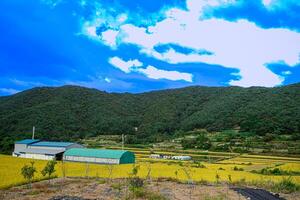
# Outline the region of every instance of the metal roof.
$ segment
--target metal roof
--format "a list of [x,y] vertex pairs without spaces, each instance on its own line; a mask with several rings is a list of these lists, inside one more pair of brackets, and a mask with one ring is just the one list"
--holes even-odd
[[28,148],[20,150],[17,152],[14,153],[23,153],[21,152],[27,153],[42,154],[55,155],[61,153],[65,152],[63,151],[65,150],[61,150],[45,149],[39,149]]
[[64,153],[64,156],[70,156],[87,157],[106,158],[119,159],[126,153],[130,151],[118,150],[99,149],[75,148],[71,148]]
[[66,147],[74,144],[76,143],[66,142],[55,142],[42,141],[40,142],[35,143],[29,145],[31,146],[38,146],[53,147]]
[[40,141],[41,140],[33,139],[23,139],[25,140],[17,141],[16,144],[30,144],[35,143]]

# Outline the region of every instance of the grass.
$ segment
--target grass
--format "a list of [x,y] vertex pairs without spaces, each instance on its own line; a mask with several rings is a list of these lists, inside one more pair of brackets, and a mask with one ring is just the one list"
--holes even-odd
[[278,192],[283,192],[288,193],[295,192],[300,190],[300,185],[293,182],[291,177],[287,177],[289,178],[283,178],[283,180],[278,183],[275,184],[273,190],[277,191]]
[[300,190],[300,185],[298,181],[295,181],[294,177],[290,176],[291,177],[283,177],[279,182],[267,181],[263,180],[257,181],[253,181],[250,183],[244,183],[241,185],[250,185],[255,186],[260,188],[264,188],[277,193],[279,192],[284,193],[290,193],[295,192]]
[[[283,178],[287,179],[290,176],[282,175],[267,175],[250,172],[253,170],[259,170],[263,167],[273,167],[277,164],[278,157],[276,157],[276,162],[269,158],[265,159],[259,158],[260,162],[254,162],[255,157],[251,154],[251,158],[243,158],[236,157],[232,159],[225,160],[218,163],[211,163],[203,162],[199,163],[185,162],[158,162],[154,161],[151,163],[142,161],[137,159],[138,164],[140,167],[137,176],[142,178],[146,178],[148,174],[150,164],[151,170],[150,176],[155,179],[160,178],[175,179],[181,182],[187,182],[190,178],[195,182],[203,182],[212,183],[216,182],[216,177],[218,177],[218,182],[229,182],[229,175],[231,180],[232,184],[237,183],[242,184],[243,182],[251,184],[252,183],[257,183],[262,181],[275,183],[272,185],[281,184],[276,186],[278,189],[287,190],[283,187],[289,184],[282,182]],[[71,177],[93,177],[107,178],[111,175],[111,178],[128,178],[133,168],[133,164],[117,165],[113,165],[112,174],[106,165],[89,164],[89,169],[86,175],[86,163],[76,163],[68,162],[64,164],[66,176]],[[31,159],[18,158],[5,155],[0,155],[0,188],[7,188],[26,183],[20,172],[22,167],[32,161]],[[290,161],[286,163],[283,160],[283,164],[277,167],[283,170],[291,170],[296,172],[300,172],[300,162]],[[37,171],[35,178],[35,182],[44,179],[40,173],[48,161],[34,160]],[[55,175],[62,178],[62,162],[57,162]],[[299,190],[297,184],[300,183],[300,176],[292,176],[290,183],[294,183],[296,185],[295,189]],[[243,168],[243,171],[237,170],[236,172],[233,167]],[[240,163],[251,163],[251,165],[239,164]],[[190,172],[188,178],[186,171]]]

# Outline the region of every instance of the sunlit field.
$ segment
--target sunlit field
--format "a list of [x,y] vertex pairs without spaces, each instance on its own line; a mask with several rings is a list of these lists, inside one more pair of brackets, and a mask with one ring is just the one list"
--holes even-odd
[[[272,169],[276,167],[286,171],[300,172],[300,159],[296,158],[276,157],[245,155],[237,156],[212,163],[206,162],[176,161],[149,159],[137,153],[136,155],[137,159],[136,166],[139,166],[138,176],[144,178],[169,178],[176,179],[180,181],[191,181],[198,182],[202,181],[213,182],[239,182],[241,181],[249,183],[264,181],[265,182],[271,181],[275,183],[280,181],[290,176],[286,175],[264,175],[257,173],[253,173],[253,170],[260,170],[264,168]],[[59,177],[63,177],[63,172],[65,172],[65,176],[72,177],[93,177],[116,178],[125,178],[130,176],[134,165],[133,164],[119,165],[105,165],[65,162],[63,165],[62,162],[57,162],[55,175]],[[35,176],[35,180],[39,180],[43,178],[40,172],[48,161],[25,159],[4,155],[0,155],[0,188],[7,188],[15,185],[19,185],[26,182],[21,174],[21,169],[24,165],[34,161],[37,172]],[[300,175],[292,175],[292,181],[299,184],[300,182]]]

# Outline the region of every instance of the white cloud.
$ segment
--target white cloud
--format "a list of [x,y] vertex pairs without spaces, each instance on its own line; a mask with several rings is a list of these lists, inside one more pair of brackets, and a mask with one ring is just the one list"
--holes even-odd
[[115,67],[126,73],[130,73],[133,69],[133,68],[138,67],[140,67],[144,64],[142,63],[138,60],[137,59],[133,60],[125,61],[118,57],[111,57],[113,58],[109,58],[109,63]]
[[[299,63],[300,45],[300,33],[288,29],[278,28],[265,29],[258,26],[254,23],[244,20],[239,20],[233,22],[215,18],[207,19],[201,18],[205,10],[224,5],[235,3],[235,1],[217,0],[211,1],[187,0],[188,11],[176,8],[172,8],[164,12],[166,18],[151,26],[138,27],[132,24],[125,24],[123,23],[103,32],[102,35],[110,35],[108,31],[115,31],[110,36],[114,39],[109,40],[105,38],[101,41],[114,48],[120,43],[134,44],[140,47],[140,52],[146,55],[172,64],[193,62],[200,63],[214,64],[229,68],[235,68],[239,70],[240,80],[231,80],[228,84],[242,86],[272,86],[279,85],[283,82],[284,78],[268,69],[267,65],[272,63],[283,62],[290,66],[293,66]],[[185,54],[177,52],[173,49],[162,53],[157,51],[153,48],[157,45],[170,44],[170,43],[196,50],[203,49],[213,53],[212,55],[200,55],[195,53]],[[128,66],[124,65],[122,71],[129,72]]]
[[94,26],[87,26],[86,29],[87,34],[91,36],[92,37],[97,37],[96,31],[96,27]]
[[141,68],[137,70],[140,73],[145,74],[148,78],[157,79],[166,79],[174,81],[183,80],[188,82],[192,82],[192,74],[187,73],[183,73],[176,71],[171,71],[161,70],[149,65],[146,69]]
[[288,75],[292,74],[291,71],[283,71],[282,74],[284,75]]
[[132,87],[132,83],[129,83],[129,82],[116,79],[112,79],[114,80],[112,82],[111,79],[107,78],[108,77],[104,78],[101,76],[87,76],[88,80],[82,81],[76,81],[66,80],[61,83],[61,85],[74,85],[91,88],[96,88],[100,90],[119,91],[126,91]]
[[117,18],[117,19],[120,23],[124,23],[128,18],[128,16],[127,15],[123,13],[123,14],[118,15]]
[[11,95],[19,92],[21,91],[11,88],[0,88],[0,91],[6,94]]
[[105,43],[110,46],[115,47],[117,43],[117,37],[119,33],[119,31],[113,30],[108,30],[106,31],[101,34],[102,38],[102,39],[104,42]]
[[33,87],[39,86],[43,86],[47,85],[40,82],[26,81],[25,81],[14,78],[13,79],[9,79],[10,81],[11,82],[15,84],[15,85],[22,86],[35,86]]
[[272,2],[272,0],[262,0],[262,2],[265,6],[269,6]]
[[115,67],[126,73],[129,73],[134,72],[143,74],[149,78],[154,79],[166,79],[174,81],[181,80],[187,81],[188,82],[192,82],[192,74],[179,72],[177,71],[170,71],[158,69],[154,67],[149,65],[147,68],[141,68],[143,65],[143,63],[136,59],[135,60],[131,60],[125,61],[118,57],[111,57],[113,58],[109,58],[109,63]]
[[262,4],[269,10],[284,10],[289,8],[289,7],[297,5],[298,6],[300,5],[300,1],[298,0],[262,0]]
[[111,79],[107,77],[104,78],[104,79],[107,83],[111,83]]

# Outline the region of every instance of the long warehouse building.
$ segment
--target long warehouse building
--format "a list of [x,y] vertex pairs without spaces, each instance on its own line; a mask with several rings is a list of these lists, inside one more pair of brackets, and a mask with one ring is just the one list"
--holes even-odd
[[79,144],[75,143],[67,142],[59,142],[43,141],[32,139],[26,139],[19,141],[15,142],[14,150],[15,151],[11,154],[16,157],[29,158],[35,159],[50,160],[61,160],[65,151],[72,148],[83,148],[83,146]]
[[93,163],[104,164],[124,164],[135,163],[135,156],[133,152],[121,150],[96,149],[76,148],[71,148],[73,149],[69,149],[64,153],[63,158],[64,161],[83,162]]

